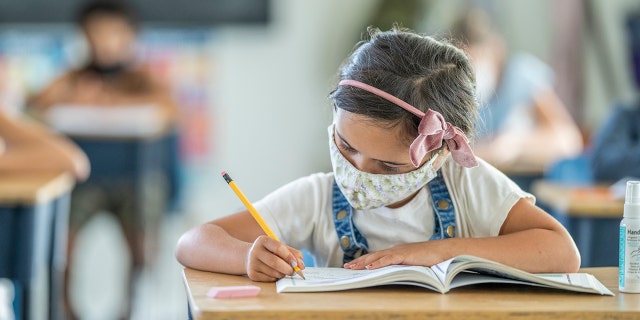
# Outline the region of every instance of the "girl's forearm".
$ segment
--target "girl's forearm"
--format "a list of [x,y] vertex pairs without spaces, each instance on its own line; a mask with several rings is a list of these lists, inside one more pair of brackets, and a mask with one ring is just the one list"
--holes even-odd
[[246,274],[246,261],[248,253],[252,243],[245,242],[237,239],[231,236],[219,226],[211,223],[208,223],[197,227],[187,232],[179,239],[176,251],[176,257],[181,264],[187,267],[201,270],[241,275]]
[[544,229],[530,229],[514,233],[486,238],[456,238],[444,240],[440,244],[445,256],[452,257],[463,254],[470,254],[505,264],[522,270],[535,273],[548,272],[576,272],[580,265],[580,254],[567,232]]

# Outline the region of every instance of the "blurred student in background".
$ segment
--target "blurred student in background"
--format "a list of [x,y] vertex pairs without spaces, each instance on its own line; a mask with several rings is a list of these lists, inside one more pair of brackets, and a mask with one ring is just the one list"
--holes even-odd
[[153,79],[149,69],[136,59],[136,50],[137,22],[133,11],[123,2],[103,0],[88,3],[81,11],[78,17],[78,22],[89,47],[89,60],[83,67],[71,71],[54,81],[51,85],[29,101],[29,105],[36,108],[38,114],[43,114],[49,108],[59,105],[98,106],[118,108],[118,106],[138,104],[154,104],[166,125],[173,125],[176,119],[176,107],[168,89]]
[[487,13],[477,8],[470,8],[454,23],[453,36],[465,46],[474,66],[480,107],[478,126],[474,150],[479,157],[504,170],[515,167],[528,168],[533,172],[542,170],[557,160],[579,154],[583,147],[581,133],[563,104],[555,93],[552,86],[553,74],[550,68],[534,56],[524,53],[509,53],[503,39],[494,29]]
[[593,148],[590,153],[590,162],[593,178],[597,181],[613,182],[625,178],[640,179],[640,10],[629,14],[626,25],[627,26],[630,63],[636,90],[635,97],[626,101],[621,100],[616,103],[608,116],[594,136],[593,141]]
[[[135,53],[137,30],[137,21],[130,7],[123,2],[111,1],[94,1],[86,4],[78,14],[78,23],[88,43],[90,60],[82,67],[68,72],[55,81],[39,95],[31,99],[29,104],[40,118],[47,119],[47,112],[61,105],[81,108],[90,107],[102,110],[138,105],[151,105],[167,129],[177,123],[177,111],[168,89],[154,80],[149,70],[136,59]],[[133,292],[139,275],[145,264],[145,257],[154,257],[146,249],[156,247],[158,230],[164,209],[167,185],[155,180],[143,181],[143,189],[128,175],[94,178],[76,188],[72,195],[69,232],[69,259],[67,265],[71,266],[71,260],[78,231],[97,213],[105,211],[113,214],[123,230],[131,256],[132,262],[128,278],[128,289],[122,316],[129,319],[132,309]],[[69,318],[75,318],[69,299],[69,270],[66,274],[66,306]]]
[[596,181],[613,182],[627,177],[631,178],[640,179],[640,99],[636,98],[636,100],[631,102],[618,102],[604,123],[594,136],[594,144],[591,152],[590,163],[593,177]]

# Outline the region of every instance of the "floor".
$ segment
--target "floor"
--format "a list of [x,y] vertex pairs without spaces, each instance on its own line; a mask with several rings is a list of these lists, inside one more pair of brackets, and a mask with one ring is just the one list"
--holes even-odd
[[[87,224],[80,234],[75,252],[76,258],[72,266],[71,290],[72,304],[80,319],[99,320],[118,319],[124,302],[125,278],[127,267],[130,259],[126,250],[126,244],[115,220],[107,214],[101,214]],[[159,247],[159,254],[151,265],[144,270],[135,293],[132,319],[185,319],[187,310],[185,292],[181,278],[181,267],[174,258],[174,249],[177,240],[186,228],[183,217],[178,214],[170,214],[165,217]]]

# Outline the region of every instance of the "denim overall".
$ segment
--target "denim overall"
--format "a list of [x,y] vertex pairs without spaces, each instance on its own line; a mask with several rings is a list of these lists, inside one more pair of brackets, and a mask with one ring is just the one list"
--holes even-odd
[[[364,254],[368,253],[368,244],[366,238],[362,235],[353,222],[353,208],[351,207],[334,180],[333,187],[333,219],[340,245],[344,253],[343,260],[344,264]],[[434,211],[434,232],[430,239],[431,240],[450,238],[455,236],[455,211],[446,184],[439,170],[436,177],[427,184],[429,188],[432,198]]]

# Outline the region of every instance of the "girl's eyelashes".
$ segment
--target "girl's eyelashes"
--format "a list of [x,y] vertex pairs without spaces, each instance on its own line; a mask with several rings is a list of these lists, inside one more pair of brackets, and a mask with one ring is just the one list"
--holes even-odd
[[[381,161],[377,161],[379,166],[383,171],[391,173],[397,173],[399,172],[401,167],[393,165],[386,164],[386,163]],[[338,144],[339,149],[342,151],[346,153],[352,154],[356,154],[358,151],[340,140]]]
[[379,162],[379,166],[385,171],[392,173],[396,173],[400,171],[400,167],[388,165],[383,162]]
[[346,144],[342,141],[340,141],[339,144],[340,149],[341,149],[346,152],[351,153],[356,153],[357,151],[357,150]]
[[[382,161],[377,160],[378,165],[380,168],[382,170],[389,173],[399,173],[402,166],[391,165],[386,163]],[[342,151],[349,154],[354,154],[358,153],[358,151],[340,139],[337,144],[338,148]]]

